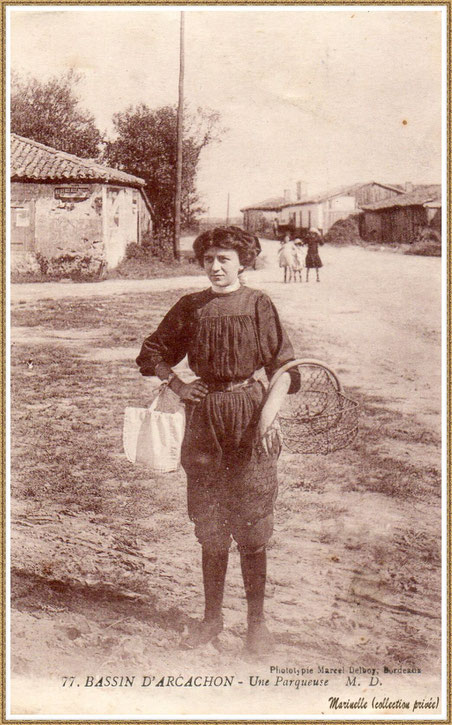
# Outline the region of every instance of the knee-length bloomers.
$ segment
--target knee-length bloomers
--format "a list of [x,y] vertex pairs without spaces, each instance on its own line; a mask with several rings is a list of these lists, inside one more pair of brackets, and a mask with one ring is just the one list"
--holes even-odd
[[[212,388],[200,403],[186,403],[186,431],[182,449],[182,465],[187,475],[188,489],[188,513],[195,526],[195,533],[200,543],[220,547],[229,546],[231,534],[240,546],[259,547],[267,543],[273,531],[273,508],[277,493],[277,455],[267,456],[257,447],[256,431],[265,393],[264,385],[255,379],[231,391],[214,390],[224,384],[248,381],[258,369],[264,368],[269,379],[280,366],[294,358],[292,346],[280,322],[278,314],[269,297],[261,291],[245,287],[226,294],[217,294],[210,289],[182,297],[163,319],[157,330],[145,339],[137,361],[143,375],[154,375],[157,364],[163,361],[173,367],[187,355],[190,368]],[[291,373],[290,394],[299,389],[299,374],[295,369]]]

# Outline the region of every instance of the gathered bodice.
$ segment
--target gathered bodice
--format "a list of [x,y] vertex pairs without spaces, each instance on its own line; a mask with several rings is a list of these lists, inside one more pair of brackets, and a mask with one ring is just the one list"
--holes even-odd
[[278,314],[269,297],[263,292],[243,286],[228,294],[218,294],[209,289],[182,297],[164,318],[157,329],[144,342],[137,361],[143,375],[153,375],[157,364],[163,360],[172,367],[187,355],[190,368],[200,377],[207,381],[233,382],[246,379],[263,366],[269,377],[283,364],[294,357],[292,346],[280,322]]

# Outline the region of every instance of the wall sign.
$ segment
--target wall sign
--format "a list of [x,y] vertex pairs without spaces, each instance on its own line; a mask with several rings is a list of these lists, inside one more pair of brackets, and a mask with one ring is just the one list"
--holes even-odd
[[55,198],[64,201],[68,201],[72,202],[85,200],[89,198],[91,194],[91,190],[90,187],[84,186],[67,186],[63,187],[59,187],[55,188],[54,195]]

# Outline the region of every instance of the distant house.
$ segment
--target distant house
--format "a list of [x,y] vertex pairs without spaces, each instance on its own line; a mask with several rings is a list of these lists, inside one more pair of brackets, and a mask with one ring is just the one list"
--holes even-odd
[[304,195],[294,201],[285,201],[281,206],[279,214],[279,224],[281,228],[288,228],[294,231],[315,227],[325,234],[335,222],[354,213],[359,213],[361,205],[379,201],[379,200],[396,197],[405,190],[400,186],[384,184],[377,182],[369,182],[336,188],[321,193],[310,195]]
[[243,226],[247,231],[256,232],[267,232],[272,231],[277,233],[279,220],[279,214],[285,201],[285,197],[274,197],[243,208],[240,210],[243,214]]
[[152,231],[151,205],[145,194],[143,179],[89,160],[77,157],[15,134],[11,134],[11,260],[13,268],[26,256],[38,254],[49,259],[69,254],[93,255],[110,267],[114,266],[124,257],[126,246],[131,242],[141,243],[144,235]]
[[441,185],[436,185],[421,185],[409,192],[371,204],[362,204],[363,213],[360,223],[360,235],[364,240],[386,243],[411,243],[419,230],[423,227],[430,226],[441,232]]

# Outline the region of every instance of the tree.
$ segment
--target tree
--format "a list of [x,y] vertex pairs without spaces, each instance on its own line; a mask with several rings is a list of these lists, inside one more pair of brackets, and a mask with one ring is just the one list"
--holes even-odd
[[[177,113],[175,107],[167,106],[154,110],[150,109],[145,103],[113,115],[113,122],[117,137],[114,141],[107,141],[104,151],[104,160],[110,165],[143,178],[146,182],[146,190],[154,208],[154,222],[157,230],[163,227],[172,227],[174,220],[174,198],[176,183],[176,133]],[[196,173],[202,149],[212,142],[219,140],[219,113],[198,108],[195,114],[186,113],[184,123],[181,218],[183,227],[193,225],[196,215],[203,211],[196,189]]]
[[11,91],[11,131],[63,151],[87,158],[98,156],[101,135],[95,124],[94,117],[87,111],[81,108],[75,90],[82,76],[71,70],[63,75],[55,76],[44,83],[30,76],[22,77],[16,73],[13,73]]

